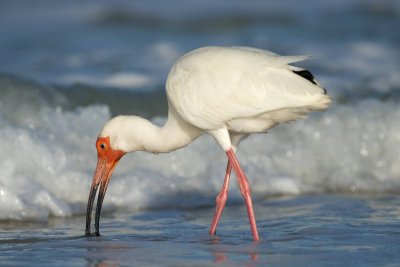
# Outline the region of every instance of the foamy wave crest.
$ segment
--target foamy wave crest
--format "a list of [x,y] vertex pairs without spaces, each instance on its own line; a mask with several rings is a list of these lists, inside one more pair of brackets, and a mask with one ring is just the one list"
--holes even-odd
[[[323,113],[313,114],[308,119],[275,128],[269,134],[255,135],[242,142],[238,156],[250,181],[255,200],[274,195],[333,192],[400,192],[400,110],[397,103],[366,100],[353,105],[339,105]],[[69,216],[75,214],[84,214],[91,180],[96,161],[94,142],[101,127],[110,116],[107,106],[91,106],[70,111],[43,107],[34,117],[35,123],[17,124],[0,116],[0,143],[3,151],[0,155],[0,219],[35,220],[46,220],[51,216]],[[155,208],[170,208],[211,206],[222,183],[227,158],[211,137],[203,136],[187,147],[169,154],[154,155],[140,152],[125,156],[114,172],[103,206],[105,211],[119,208],[133,210]],[[240,203],[241,199],[236,183],[232,180],[230,200]],[[155,118],[156,123],[163,123],[164,118]]]
[[97,135],[96,131],[109,116],[108,108],[104,107],[93,106],[88,108],[77,110],[73,112],[64,112],[60,109],[43,108],[36,115],[31,114],[29,121],[25,124],[17,124],[0,117],[0,141],[2,150],[7,152],[0,155],[0,219],[47,219],[50,215],[59,216],[68,216],[82,211],[75,205],[82,202],[90,184],[89,178],[91,170],[88,165],[95,165],[95,152],[89,144],[92,144]]

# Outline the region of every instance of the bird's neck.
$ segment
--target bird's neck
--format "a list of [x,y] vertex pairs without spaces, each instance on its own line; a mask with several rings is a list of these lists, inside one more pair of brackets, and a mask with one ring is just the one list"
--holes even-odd
[[163,153],[173,151],[183,147],[190,143],[195,139],[200,136],[202,132],[197,128],[187,123],[181,119],[177,114],[170,110],[167,121],[163,127],[159,127],[148,121],[149,125],[148,130],[143,138],[143,150],[148,152],[155,153]]

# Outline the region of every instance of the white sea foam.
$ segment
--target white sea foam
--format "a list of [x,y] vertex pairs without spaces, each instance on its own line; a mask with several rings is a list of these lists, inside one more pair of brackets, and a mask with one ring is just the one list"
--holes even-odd
[[[352,105],[336,106],[323,113],[314,114],[308,119],[275,128],[268,134],[252,136],[241,144],[239,158],[250,181],[254,197],[258,199],[279,194],[299,194],[313,192],[400,192],[400,110],[397,103],[371,100]],[[0,143],[3,151],[0,155],[0,219],[45,220],[50,216],[67,216],[84,213],[93,171],[97,160],[94,145],[99,129],[110,116],[108,108],[104,106],[92,106],[71,111],[43,108],[37,114],[30,114],[35,119],[25,123],[16,123],[0,117]],[[204,136],[185,148],[169,154],[154,155],[141,152],[126,156],[116,169],[105,199],[104,209],[109,210],[117,207],[132,210],[152,208],[193,207],[213,204],[214,198],[222,183],[227,158],[211,137]],[[242,201],[234,179],[229,200],[238,202]],[[158,117],[155,121],[162,123],[164,119]]]

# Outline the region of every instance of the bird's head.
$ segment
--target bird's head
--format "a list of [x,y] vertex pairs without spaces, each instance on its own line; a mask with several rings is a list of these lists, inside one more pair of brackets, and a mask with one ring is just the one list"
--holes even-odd
[[114,169],[122,157],[128,152],[141,151],[145,151],[154,152],[149,147],[149,134],[157,132],[157,127],[147,120],[137,116],[117,116],[106,123],[100,133],[96,142],[96,146],[98,159],[92,182],[87,206],[86,223],[86,235],[91,235],[91,215],[94,202],[98,187],[100,186],[97,202],[95,220],[95,233],[99,236],[99,224],[101,208],[110,178]]
[[[91,215],[94,202],[98,187],[100,186],[97,202],[95,220],[95,230],[96,235],[99,235],[99,224],[101,208],[110,178],[114,169],[122,157],[128,152],[139,150],[140,146],[134,144],[138,142],[132,142],[135,134],[130,135],[130,133],[126,131],[133,128],[131,127],[135,125],[135,118],[130,118],[127,116],[119,116],[112,119],[105,124],[96,141],[96,146],[98,159],[92,182],[87,206],[86,223],[86,235],[91,235]],[[127,147],[128,142],[132,147]]]

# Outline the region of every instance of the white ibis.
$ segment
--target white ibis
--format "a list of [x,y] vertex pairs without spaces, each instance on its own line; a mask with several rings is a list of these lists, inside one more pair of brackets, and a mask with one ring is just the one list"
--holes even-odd
[[144,151],[155,153],[170,152],[185,146],[204,133],[211,135],[226,153],[228,160],[224,182],[216,200],[216,208],[210,229],[210,234],[214,234],[228,195],[228,186],[232,167],[236,175],[241,193],[244,199],[254,240],[259,240],[248,181],[235,154],[241,140],[253,133],[262,133],[279,124],[305,117],[311,111],[323,111],[329,106],[331,99],[309,71],[288,64],[303,60],[308,56],[280,56],[268,51],[246,47],[203,47],[190,52],[180,58],[173,66],[167,78],[166,87],[169,108],[167,121],[163,127],[158,127],[147,120],[137,116],[118,116],[107,122],[101,131],[96,143],[98,160],[91,187],[87,207],[86,234],[91,235],[91,218],[92,208],[97,189],[100,184],[95,219],[95,233],[99,236],[99,223],[102,204],[112,172],[122,156],[129,152]]

